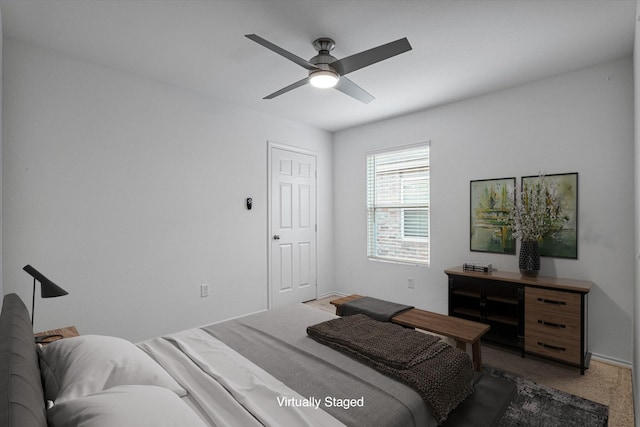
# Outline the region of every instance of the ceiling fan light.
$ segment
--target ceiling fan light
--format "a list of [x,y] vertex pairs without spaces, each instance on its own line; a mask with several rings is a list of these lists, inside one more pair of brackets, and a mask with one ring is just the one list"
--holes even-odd
[[338,83],[339,77],[336,73],[328,70],[318,70],[310,73],[309,77],[309,81],[312,86],[319,88],[330,88],[334,87]]

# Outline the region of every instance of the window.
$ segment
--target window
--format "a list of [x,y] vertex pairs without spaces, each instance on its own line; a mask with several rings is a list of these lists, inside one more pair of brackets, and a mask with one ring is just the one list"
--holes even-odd
[[378,152],[367,156],[367,194],[368,224],[368,258],[423,265],[429,265],[429,144],[421,144],[414,146],[401,148],[392,151]]

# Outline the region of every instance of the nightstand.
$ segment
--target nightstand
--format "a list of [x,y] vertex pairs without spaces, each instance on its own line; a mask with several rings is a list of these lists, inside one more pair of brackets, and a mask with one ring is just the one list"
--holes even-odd
[[80,335],[75,326],[69,326],[67,327],[41,332],[34,334],[35,339],[38,344],[46,345],[61,339],[75,337]]

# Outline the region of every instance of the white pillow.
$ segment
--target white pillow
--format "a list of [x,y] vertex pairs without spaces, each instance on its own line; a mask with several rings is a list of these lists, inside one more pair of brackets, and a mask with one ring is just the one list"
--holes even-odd
[[167,389],[155,386],[124,385],[111,388],[98,393],[55,404],[47,413],[49,427],[143,427],[206,427],[203,421],[175,394]]
[[57,341],[39,349],[40,367],[46,400],[54,400],[56,405],[63,401],[92,394],[120,385],[155,385],[169,389],[182,397],[188,393],[154,360],[135,345],[126,340],[114,337],[91,335],[85,335]]

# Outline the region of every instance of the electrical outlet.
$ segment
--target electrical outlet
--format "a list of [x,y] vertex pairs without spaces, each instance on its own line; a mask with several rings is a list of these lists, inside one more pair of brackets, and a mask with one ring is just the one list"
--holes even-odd
[[209,284],[201,284],[200,287],[200,293],[202,298],[210,296],[209,295]]
[[408,288],[413,289],[415,288],[415,281],[413,277],[409,277],[408,280]]

